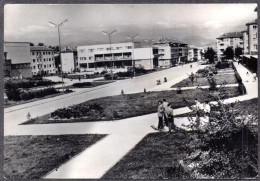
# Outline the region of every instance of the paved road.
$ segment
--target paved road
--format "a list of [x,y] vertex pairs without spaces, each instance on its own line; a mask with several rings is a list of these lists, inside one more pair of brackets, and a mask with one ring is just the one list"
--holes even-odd
[[143,91],[146,87],[147,91],[157,86],[156,83],[157,78],[162,80],[165,76],[169,81],[174,79],[179,81],[183,79],[183,77],[192,72],[196,72],[201,66],[196,63],[192,63],[193,65],[191,70],[189,63],[183,66],[174,67],[169,69],[138,77],[131,79],[117,81],[117,82],[93,88],[87,89],[83,89],[73,93],[68,94],[29,103],[11,107],[4,110],[4,131],[6,132],[10,129],[19,124],[27,120],[26,116],[29,111],[33,118],[34,117],[41,116],[48,113],[55,111],[56,109],[66,107],[71,105],[78,104],[91,99],[108,96],[119,95],[123,89],[125,94],[140,92],[144,92]]

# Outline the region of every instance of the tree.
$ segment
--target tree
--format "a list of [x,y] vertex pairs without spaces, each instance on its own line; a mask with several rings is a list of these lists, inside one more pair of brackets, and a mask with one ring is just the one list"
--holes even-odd
[[229,47],[228,46],[224,52],[225,58],[228,59],[233,59],[234,57],[234,53],[233,48]]
[[235,50],[235,55],[238,60],[239,56],[243,54],[243,49],[241,47],[237,47]]
[[208,48],[204,55],[205,55],[205,59],[208,59],[209,61],[209,63],[214,63],[214,58],[216,54],[216,52],[212,49],[214,48],[209,47]]
[[30,46],[34,46],[34,44],[30,42]]
[[38,46],[44,46],[44,43],[38,43]]

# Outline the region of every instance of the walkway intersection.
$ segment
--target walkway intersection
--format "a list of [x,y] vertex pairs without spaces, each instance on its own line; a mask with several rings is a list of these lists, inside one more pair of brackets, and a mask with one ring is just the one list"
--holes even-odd
[[[38,125],[23,125],[17,126],[18,121],[16,121],[12,124],[4,122],[7,128],[4,133],[5,135],[50,135],[73,134],[108,134],[107,136],[78,155],[69,161],[47,175],[45,178],[54,178],[58,179],[67,178],[83,178],[96,179],[100,178],[134,147],[139,142],[149,133],[156,132],[149,126],[153,125],[157,125],[158,122],[157,113],[145,115],[116,121],[93,122],[79,123],[42,124]],[[225,101],[230,103],[238,100],[241,101],[258,97],[258,82],[253,80],[253,76],[249,71],[249,75],[247,75],[247,69],[241,65],[234,63],[241,76],[247,91],[246,95],[230,98]],[[154,86],[147,90],[153,91],[170,89],[170,86],[188,77],[186,74],[170,80],[168,82],[159,86]],[[175,119],[175,123],[179,128],[183,124],[189,123],[186,117]],[[176,114],[181,114],[189,112],[191,111],[188,107],[182,107],[174,110]],[[193,70],[189,70],[187,65],[188,72],[195,71],[202,66],[193,66]],[[15,127],[12,129],[8,126],[9,124]],[[193,89],[197,87],[192,87]]]

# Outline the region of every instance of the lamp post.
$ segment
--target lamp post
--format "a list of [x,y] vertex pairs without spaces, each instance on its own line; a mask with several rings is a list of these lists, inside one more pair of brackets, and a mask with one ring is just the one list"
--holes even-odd
[[62,23],[57,24],[50,22],[49,21],[49,25],[56,28],[57,26],[58,32],[59,46],[59,50],[60,64],[60,68],[62,76],[62,82],[63,92],[64,94],[64,90],[63,75],[62,66],[61,51],[61,43],[60,39],[61,41],[60,36],[60,27],[67,22],[68,22],[68,19],[65,20],[61,22]]
[[[102,31],[102,35],[103,34],[109,37],[110,50],[111,58],[112,60],[112,54],[111,49],[112,51],[111,44],[111,35],[117,31],[118,30],[114,30],[110,32]],[[112,65],[113,67],[113,62]]]
[[151,47],[150,53],[150,57],[152,68],[153,70],[154,66],[153,68],[152,55],[152,48],[151,44],[154,40],[155,39],[147,40],[149,39],[145,39],[146,42],[148,42],[150,49]]
[[138,37],[139,35],[138,34],[134,36],[127,36],[126,38],[131,40],[133,44],[132,53],[132,59],[133,73],[135,77],[135,67],[134,63],[135,65],[134,56],[134,38]]

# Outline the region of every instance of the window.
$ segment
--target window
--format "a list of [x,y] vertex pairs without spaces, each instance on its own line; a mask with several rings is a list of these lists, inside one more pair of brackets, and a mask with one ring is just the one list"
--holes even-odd
[[35,62],[35,59],[33,59],[33,62]]
[[50,55],[50,52],[48,52],[48,55]]
[[36,66],[33,66],[33,69],[36,69]]
[[44,65],[44,68],[46,68],[46,65]]
[[122,47],[116,47],[117,51],[118,50],[122,49]]
[[51,67],[51,64],[49,64],[49,67]]
[[257,25],[255,25],[254,24],[253,29],[257,29]]
[[85,53],[85,49],[82,49],[78,51],[81,53]]
[[97,48],[98,51],[103,51],[105,49],[103,48]]
[[88,49],[89,52],[93,52],[95,50],[93,49]]
[[254,49],[258,50],[256,49],[258,49],[258,45],[256,44],[254,44]]
[[45,55],[45,52],[43,52],[43,55]]
[[111,48],[106,48],[106,50],[111,50]]
[[43,59],[44,61],[45,63],[45,59]]
[[132,46],[126,46],[127,49],[132,49]]
[[254,34],[253,35],[253,39],[257,39],[257,33],[256,33]]
[[89,60],[92,60],[93,58],[94,57],[89,57]]
[[34,52],[32,52],[32,55],[34,55]]

